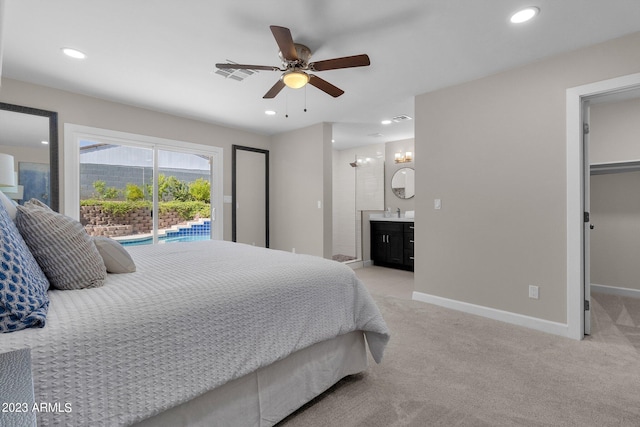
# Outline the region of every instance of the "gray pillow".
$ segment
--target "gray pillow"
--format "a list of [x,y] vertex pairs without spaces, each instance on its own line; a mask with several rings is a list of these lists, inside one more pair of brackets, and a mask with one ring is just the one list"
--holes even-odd
[[124,247],[120,243],[113,239],[101,236],[94,236],[93,240],[104,262],[108,273],[131,273],[136,271],[136,267],[130,255]]
[[93,241],[79,222],[67,217],[39,204],[30,201],[23,206],[17,206],[16,224],[22,236],[33,255],[48,279],[52,287],[65,290],[91,288],[102,286],[106,277],[106,269],[103,261]]

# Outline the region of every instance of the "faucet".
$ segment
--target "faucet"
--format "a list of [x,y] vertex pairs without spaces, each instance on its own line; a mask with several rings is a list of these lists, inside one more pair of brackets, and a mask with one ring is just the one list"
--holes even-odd
[[397,210],[397,214],[398,218],[401,218],[401,211],[399,207]]

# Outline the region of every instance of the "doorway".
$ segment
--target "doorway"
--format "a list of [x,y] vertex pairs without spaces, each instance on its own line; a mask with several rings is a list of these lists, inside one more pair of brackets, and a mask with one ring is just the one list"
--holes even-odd
[[590,167],[588,148],[588,139],[589,129],[588,125],[589,101],[607,95],[620,94],[640,88],[640,73],[567,89],[567,239],[567,336],[576,339],[581,339],[590,332],[590,251],[589,247],[591,227],[589,215],[589,203],[590,187],[589,183]]
[[640,324],[640,266],[637,262],[637,255],[640,251],[640,165],[640,146],[637,142],[637,136],[640,132],[640,90],[629,90],[595,97],[589,100],[590,121],[589,156],[590,166],[589,195],[592,230],[589,238],[590,296],[591,329],[589,334],[596,340],[631,342],[635,344]]
[[256,148],[237,145],[232,145],[232,241],[262,247],[269,248],[269,151]]
[[368,257],[368,253],[363,244],[363,235],[368,232],[368,211],[382,211],[384,207],[384,161],[385,144],[373,144],[349,149],[333,151],[333,249],[332,258],[337,261],[346,263],[355,268],[363,266]]

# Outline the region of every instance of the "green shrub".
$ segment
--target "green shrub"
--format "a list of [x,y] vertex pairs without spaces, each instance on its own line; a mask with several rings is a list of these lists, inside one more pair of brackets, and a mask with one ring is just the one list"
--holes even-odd
[[189,193],[194,201],[201,201],[206,203],[210,203],[210,182],[202,178],[198,178],[193,182],[189,184]]
[[158,197],[160,201],[180,200],[184,201],[188,200],[188,189],[187,184],[179,180],[174,176],[167,176],[161,173],[158,177]]
[[126,185],[125,194],[125,199],[128,201],[135,201],[144,200],[144,193],[141,187],[137,185],[131,183],[127,183]]
[[87,199],[85,200],[81,200],[80,205],[83,206],[100,206],[105,213],[115,216],[122,216],[136,209],[145,208],[152,210],[153,207],[151,202],[142,200],[138,201],[111,201],[92,199]]
[[121,193],[121,191],[114,187],[106,187],[106,182],[102,180],[98,180],[93,183],[93,185],[95,192],[95,196],[101,199],[114,199],[118,198]]
[[172,201],[168,202],[159,203],[159,212],[174,211],[178,212],[182,219],[186,220],[190,220],[198,218],[210,218],[210,204],[202,201],[190,201],[186,202],[176,201]]

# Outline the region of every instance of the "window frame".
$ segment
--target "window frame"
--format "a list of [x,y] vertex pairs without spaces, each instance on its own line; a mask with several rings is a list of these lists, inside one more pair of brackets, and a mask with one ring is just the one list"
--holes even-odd
[[108,142],[119,145],[126,145],[144,148],[149,148],[153,150],[154,164],[157,163],[157,150],[176,151],[194,154],[204,154],[212,156],[212,176],[211,189],[212,195],[211,204],[213,216],[212,221],[212,239],[223,240],[224,226],[223,191],[223,148],[219,147],[157,137],[65,123],[64,128],[64,167],[59,169],[63,172],[64,192],[63,196],[62,213],[79,221],[80,207],[80,140],[96,140]]

